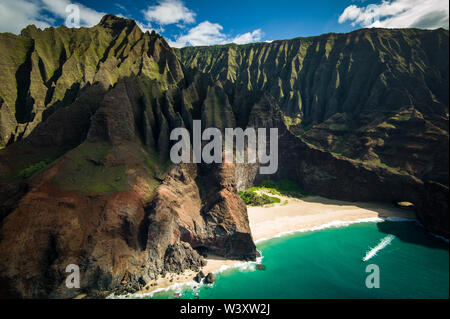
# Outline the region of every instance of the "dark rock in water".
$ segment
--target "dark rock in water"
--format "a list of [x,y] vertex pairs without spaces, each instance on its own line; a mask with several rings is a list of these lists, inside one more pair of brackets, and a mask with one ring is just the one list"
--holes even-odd
[[256,269],[259,270],[266,270],[266,266],[262,265],[263,264],[258,264],[257,266],[256,264]]
[[195,281],[199,283],[200,283],[205,276],[203,272],[201,270],[194,278]]
[[212,284],[216,281],[216,277],[213,273],[209,273],[206,277],[205,279],[206,283],[211,284]]
[[195,281],[198,283],[200,283],[202,279],[199,275],[198,273],[194,278],[194,282]]

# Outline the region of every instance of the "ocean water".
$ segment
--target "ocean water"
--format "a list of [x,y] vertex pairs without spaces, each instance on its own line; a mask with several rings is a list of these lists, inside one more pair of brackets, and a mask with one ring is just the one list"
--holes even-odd
[[[229,269],[217,274],[217,281],[212,285],[185,286],[153,294],[150,298],[174,298],[175,291],[180,292],[183,299],[192,299],[197,292],[200,299],[265,299],[269,298],[280,299],[294,299],[389,298],[449,298],[449,244],[427,233],[415,222],[384,221],[379,223],[371,222],[355,224],[345,227],[298,233],[261,242],[257,245],[263,256],[262,263],[267,270],[257,270],[254,264],[248,263],[239,268]],[[379,268],[379,288],[366,288],[366,278],[373,273],[366,273],[366,266],[375,264]]]

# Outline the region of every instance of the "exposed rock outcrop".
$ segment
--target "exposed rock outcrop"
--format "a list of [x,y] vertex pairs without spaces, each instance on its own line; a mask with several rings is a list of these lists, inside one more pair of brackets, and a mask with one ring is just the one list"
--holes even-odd
[[[418,216],[427,229],[448,237],[448,155],[428,151],[438,145],[448,149],[448,92],[442,89],[448,82],[448,31],[429,31],[365,30],[345,35],[330,35],[304,40],[299,39],[239,47],[234,45],[217,48],[230,51],[208,67],[205,63],[211,55],[208,49],[196,48],[177,51],[188,66],[198,67],[209,75],[186,67],[160,35],[142,32],[133,21],[106,15],[98,25],[90,29],[49,28],[42,31],[30,25],[20,35],[0,34],[0,59],[11,67],[0,69],[0,149],[0,181],[0,297],[71,298],[82,292],[98,298],[110,293],[134,292],[159,277],[189,269],[198,272],[208,254],[243,260],[254,260],[259,255],[253,242],[245,204],[236,193],[262,179],[291,178],[309,192],[333,198],[359,201],[412,202],[418,210]],[[192,132],[193,120],[202,120],[203,127],[279,128],[279,170],[273,177],[259,175],[259,164],[172,164],[168,157],[171,145],[170,134],[173,128],[184,127]],[[426,144],[415,159],[406,151],[397,156],[380,144],[364,143],[368,138],[386,141],[390,145],[400,145],[403,138],[413,140],[412,144],[402,144],[402,151]],[[81,289],[67,289],[65,269],[71,263],[80,267]],[[335,154],[339,136],[354,135],[345,142],[347,156]],[[412,74],[402,61],[400,71],[394,68],[401,56],[417,67]],[[447,73],[437,64],[447,56]],[[367,159],[351,159],[351,155],[365,153]],[[388,159],[396,168],[373,159]],[[239,52],[239,64],[229,57]],[[349,122],[357,123],[357,128],[348,127]],[[318,125],[307,129],[313,121]]]
[[169,85],[177,83],[183,79],[183,67],[163,38],[155,33],[142,33],[135,21],[107,15],[97,25],[91,28],[69,29],[64,26],[57,28],[48,28],[42,31],[34,26],[28,26],[17,36],[6,33],[0,35],[0,43],[1,47],[0,60],[8,66],[0,69],[0,98],[2,102],[0,109],[0,147],[5,146],[30,134],[39,123],[43,122],[59,108],[69,105],[78,98],[85,87],[99,83],[105,88],[115,85],[121,77],[144,75],[150,80],[156,80],[166,90]]
[[205,281],[205,282],[209,284],[213,284],[216,280],[216,276],[212,273],[210,273],[206,276]]
[[[294,178],[308,191],[330,197],[351,200],[373,200],[390,202],[408,199],[416,204],[418,215],[427,228],[445,236],[448,232],[448,223],[439,223],[448,219],[448,200],[430,200],[436,204],[441,203],[429,214],[439,218],[426,218],[429,208],[425,198],[442,197],[440,188],[423,185],[441,185],[448,188],[449,138],[448,120],[449,100],[448,90],[449,80],[448,64],[449,60],[448,30],[387,29],[362,29],[346,34],[326,34],[318,37],[300,38],[239,46],[235,44],[210,47],[187,47],[176,51],[182,62],[188,67],[198,69],[223,82],[240,108],[234,111],[239,115],[238,125],[242,127],[264,125],[258,116],[271,127],[283,127],[293,134],[282,133],[284,142],[280,142],[280,169],[278,176]],[[261,179],[254,166],[237,166],[239,190],[247,188],[256,180]],[[283,120],[274,126],[270,110],[258,101],[263,94],[272,97],[280,112],[277,118]],[[431,188],[436,191],[436,196],[430,193]]]
[[[227,87],[244,87],[249,91],[266,93],[274,97],[283,114],[283,119],[291,132],[317,147],[355,160],[387,167],[410,174],[424,181],[434,181],[448,186],[449,104],[449,49],[448,30],[388,29],[372,29],[359,30],[345,34],[326,34],[321,36],[243,45],[232,44],[212,47],[187,47],[177,51],[183,63],[188,67],[198,69],[225,83]],[[247,112],[245,107],[240,107],[240,120],[245,119]],[[242,98],[237,101],[242,105]]]
[[449,187],[436,182],[425,182],[425,193],[417,208],[417,214],[419,219],[430,231],[445,237],[449,239],[449,209],[448,205],[449,193]]
[[[209,105],[206,92],[214,89],[226,100],[226,93],[220,93],[221,85],[211,81],[203,82],[196,76],[191,83],[169,86],[165,78],[152,79],[144,74],[135,76],[124,76],[109,88],[100,83],[85,87],[70,105],[59,108],[27,136],[6,148],[0,155],[0,171],[5,172],[0,177],[3,182],[1,189],[0,267],[1,297],[49,298],[71,298],[84,291],[95,297],[104,297],[105,292],[126,293],[137,291],[143,284],[169,273],[179,273],[188,269],[197,271],[206,263],[196,249],[229,257],[255,260],[257,253],[250,231],[245,204],[239,198],[235,185],[234,167],[201,167],[203,179],[196,164],[173,166],[168,158],[170,131],[176,127],[191,127],[192,116],[203,117],[189,109],[182,110],[178,105],[183,90],[195,91],[198,98],[189,102]],[[151,54],[165,56],[165,73],[178,74],[178,59],[160,37],[151,35],[161,43],[162,50],[154,50]],[[68,274],[64,271],[69,263],[80,267],[80,289],[67,289],[65,279]],[[212,118],[221,119],[220,104],[207,111]],[[213,191],[201,196],[198,182],[202,177],[203,187]],[[119,27],[111,20],[113,33],[132,25],[127,23]],[[234,116],[230,108],[229,114],[234,122]]]

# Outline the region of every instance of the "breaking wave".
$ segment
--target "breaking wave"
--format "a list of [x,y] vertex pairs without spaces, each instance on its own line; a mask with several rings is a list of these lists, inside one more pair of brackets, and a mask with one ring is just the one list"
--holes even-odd
[[[193,280],[185,282],[176,283],[168,287],[164,288],[159,288],[147,293],[131,293],[123,295],[116,295],[112,294],[106,297],[108,299],[137,299],[150,298],[158,293],[172,291],[175,293],[179,293],[183,291],[183,289],[188,289],[194,290],[199,289],[201,285],[205,285],[204,278],[201,283],[199,283]],[[217,270],[213,271],[214,274],[221,273],[229,269],[238,269],[241,271],[256,271],[256,264],[261,264],[263,259],[262,254],[260,258],[259,256],[255,261],[241,262],[237,262],[231,265],[224,265]]]
[[304,228],[297,230],[286,232],[280,233],[273,237],[269,238],[262,238],[254,242],[258,243],[276,238],[292,235],[297,233],[317,231],[329,228],[337,228],[349,226],[353,224],[371,222],[381,222],[386,220],[385,218],[376,217],[372,218],[365,218],[352,221],[334,221],[324,224],[308,228]]

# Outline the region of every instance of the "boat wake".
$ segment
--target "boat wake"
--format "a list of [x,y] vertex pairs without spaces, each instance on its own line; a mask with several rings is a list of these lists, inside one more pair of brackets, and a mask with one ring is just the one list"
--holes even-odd
[[379,244],[366,253],[365,257],[361,260],[364,262],[369,260],[375,256],[376,256],[378,252],[389,245],[395,237],[394,235],[388,235],[381,240]]

